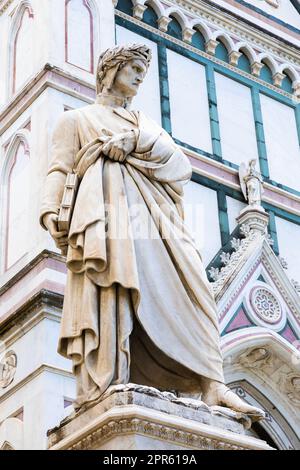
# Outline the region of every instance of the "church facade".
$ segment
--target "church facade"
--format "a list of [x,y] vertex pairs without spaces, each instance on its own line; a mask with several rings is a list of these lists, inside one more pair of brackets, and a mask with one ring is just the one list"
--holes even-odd
[[[41,197],[49,161],[53,126],[63,112],[90,104],[95,100],[95,73],[99,52],[116,44],[139,42],[147,44],[152,50],[152,64],[133,107],[144,111],[169,133],[190,159],[193,169],[192,181],[185,187],[185,217],[200,250],[217,302],[226,383],[246,401],[265,410],[268,418],[252,427],[251,433],[278,449],[300,449],[300,216],[300,4],[297,0],[67,0],[0,0],[0,449],[47,449],[47,433],[72,411],[75,388],[70,362],[58,355],[57,346],[66,275],[65,259],[39,224]],[[239,180],[239,167],[254,159],[263,181],[262,205],[265,216],[244,217],[248,207]]]

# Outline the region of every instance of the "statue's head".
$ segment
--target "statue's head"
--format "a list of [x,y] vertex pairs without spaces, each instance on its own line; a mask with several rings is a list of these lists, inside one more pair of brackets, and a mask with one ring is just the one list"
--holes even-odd
[[151,51],[147,46],[139,44],[127,44],[129,45],[119,46],[108,49],[100,55],[97,71],[97,94],[103,92],[116,94],[130,100],[136,95],[140,84],[141,84],[147,72],[151,59]]

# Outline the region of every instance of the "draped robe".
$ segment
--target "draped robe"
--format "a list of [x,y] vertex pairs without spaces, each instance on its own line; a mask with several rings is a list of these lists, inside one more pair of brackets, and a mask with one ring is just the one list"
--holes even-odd
[[[141,113],[107,105],[100,102],[80,109],[63,113],[54,131],[51,161],[46,181],[41,214],[41,224],[46,213],[58,213],[67,174],[91,159],[83,173],[74,208],[69,234],[67,261],[68,268],[58,352],[73,361],[73,370],[77,380],[77,406],[99,397],[110,385],[131,382],[182,392],[200,392],[200,376],[223,382],[222,361],[219,345],[218,322],[215,301],[195,242],[184,225],[182,200],[184,184],[191,178],[191,168],[188,159],[167,133],[161,127]],[[123,163],[113,161],[101,154],[101,143],[98,139],[104,131],[114,134],[133,130],[137,138],[136,148]]]

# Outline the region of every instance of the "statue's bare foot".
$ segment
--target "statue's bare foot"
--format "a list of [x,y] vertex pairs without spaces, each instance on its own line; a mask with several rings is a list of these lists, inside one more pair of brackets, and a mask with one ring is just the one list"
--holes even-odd
[[239,397],[224,384],[223,383],[207,379],[203,380],[203,390],[202,399],[208,406],[212,406],[216,405],[223,406],[235,411],[243,413],[251,417],[255,420],[259,420],[265,418],[265,414],[264,411],[256,407],[250,405],[244,401]]

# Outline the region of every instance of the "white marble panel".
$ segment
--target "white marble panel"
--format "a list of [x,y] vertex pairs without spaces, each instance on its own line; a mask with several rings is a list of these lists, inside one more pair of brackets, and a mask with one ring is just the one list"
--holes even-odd
[[181,141],[190,145],[208,152],[212,154],[212,148],[209,113],[205,67],[175,52],[168,50],[167,54],[171,120],[172,134]]
[[17,34],[15,41],[15,56],[14,69],[13,73],[15,74],[14,79],[14,90],[19,90],[26,80],[32,75],[33,71],[33,62],[34,58],[33,54],[28,54],[28,51],[33,51],[33,19],[30,15],[28,9],[26,9],[23,15],[20,28]]
[[[32,375],[29,380],[16,390],[12,395],[8,395],[5,399],[1,401],[0,412],[0,439],[1,437],[1,430],[5,431],[6,424],[12,415],[23,407],[23,425],[22,448],[26,450],[42,450],[47,448],[47,431],[60,423],[60,422],[66,415],[64,407],[64,397],[71,398],[75,396],[75,382],[73,378],[68,376],[56,369],[45,370],[41,369],[36,375]],[[14,439],[14,445],[16,440]]]
[[299,141],[294,110],[290,107],[262,94],[261,95],[261,103],[263,119],[265,138],[270,175],[271,179],[297,190],[300,191],[300,156]]
[[240,213],[242,209],[244,209],[245,208],[247,204],[237,200],[231,197],[227,196],[226,198],[227,204],[227,212],[228,216],[230,233],[236,228],[237,224],[236,219]]
[[0,388],[0,400],[5,394],[44,364],[47,364],[70,372],[72,365],[70,360],[66,359],[57,353],[57,348],[60,328],[60,324],[58,320],[44,319],[6,348],[4,350],[4,343],[0,344],[0,360],[8,350],[13,350],[17,356],[17,367],[13,382],[6,389]]
[[92,71],[92,63],[91,44],[93,40],[93,26],[91,12],[83,0],[70,0],[67,5],[67,40],[68,62],[81,68],[88,71]]
[[141,85],[137,95],[133,100],[132,105],[132,109],[140,110],[153,119],[159,124],[161,124],[160,90],[159,81],[158,61],[157,52],[157,46],[154,42],[147,39],[120,26],[116,26],[116,38],[117,44],[138,43],[142,43],[151,48],[152,54],[152,60],[148,71],[144,81]]
[[276,228],[277,232],[278,242],[280,255],[286,260],[288,264],[288,268],[287,273],[289,277],[295,279],[300,283],[300,252],[299,248],[300,244],[300,226],[279,217],[275,217]]
[[20,144],[17,152],[15,156],[10,156],[15,160],[9,176],[8,187],[8,195],[7,230],[7,242],[6,246],[7,254],[7,269],[11,266],[23,256],[27,252],[29,244],[28,243],[29,228],[28,219],[29,196],[30,180],[30,160],[29,156],[25,151],[24,145]]
[[247,162],[249,159],[258,157],[257,145],[255,127],[250,88],[218,73],[215,74],[217,99],[221,141],[222,153],[223,158],[238,165],[242,162]]
[[221,246],[221,241],[219,223],[217,197],[216,191],[201,185],[195,182],[190,182],[184,187],[185,215],[185,219],[186,223],[194,237],[197,246],[200,251],[205,267],[210,262]]

